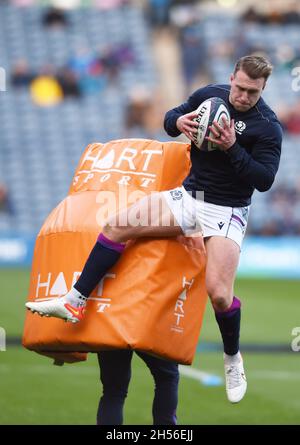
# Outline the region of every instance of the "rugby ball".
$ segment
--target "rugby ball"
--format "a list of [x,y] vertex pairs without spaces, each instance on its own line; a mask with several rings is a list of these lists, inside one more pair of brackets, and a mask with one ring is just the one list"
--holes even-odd
[[206,140],[205,137],[209,136],[210,137],[215,138],[215,137],[209,128],[211,126],[213,121],[217,121],[220,126],[224,127],[223,118],[224,116],[230,124],[230,114],[226,104],[221,98],[217,97],[211,97],[200,104],[196,111],[198,116],[192,120],[198,123],[197,133],[193,133],[193,141],[196,147],[203,151],[210,151],[218,149],[218,145]]

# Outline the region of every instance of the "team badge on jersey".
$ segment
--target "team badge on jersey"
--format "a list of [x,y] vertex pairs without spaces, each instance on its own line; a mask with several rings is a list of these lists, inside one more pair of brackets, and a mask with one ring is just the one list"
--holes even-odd
[[235,121],[235,131],[239,134],[243,134],[241,133],[245,130],[246,126],[245,122],[241,121],[237,121],[236,123]]
[[177,200],[178,200],[182,199],[183,195],[183,193],[179,190],[171,190],[170,193],[172,197],[172,199],[176,201]]

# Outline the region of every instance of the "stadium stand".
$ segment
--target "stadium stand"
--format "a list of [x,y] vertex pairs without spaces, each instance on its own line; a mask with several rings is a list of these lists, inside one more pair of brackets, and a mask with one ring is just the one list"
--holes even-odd
[[[5,68],[7,79],[7,91],[0,93],[1,130],[0,135],[0,180],[6,184],[14,212],[1,217],[1,230],[36,233],[50,210],[66,195],[72,175],[84,147],[94,141],[106,141],[128,136],[128,112],[133,91],[142,88],[150,94],[156,89],[158,81],[153,49],[153,38],[151,26],[137,2],[124,2],[110,9],[81,8],[64,11],[64,26],[44,26],[47,8],[39,6],[18,7],[6,1],[0,5],[0,65]],[[282,118],[286,130],[283,147],[282,162],[275,187],[295,187],[289,192],[295,197],[289,234],[300,233],[299,174],[300,149],[297,123],[291,113],[292,108],[299,106],[299,94],[292,87],[291,69],[298,64],[299,56],[299,32],[297,23],[290,19],[284,23],[263,22],[231,14],[208,12],[198,17],[199,5],[188,5],[194,8],[178,26],[176,5],[164,24],[175,39],[185,67],[182,73],[189,87],[211,82],[224,83],[230,74],[233,62],[238,56],[257,51],[268,54],[275,66],[274,73],[264,94],[266,100]],[[46,74],[53,77],[62,87],[64,97],[54,106],[40,106],[32,101],[31,79]],[[256,193],[252,211],[249,233],[269,233],[271,214],[270,210],[272,195]],[[142,125],[130,127],[130,137],[154,137],[164,140],[168,139],[162,129],[150,133]],[[198,51],[208,61],[197,66],[198,70],[186,71],[186,63],[191,63]],[[271,234],[281,234],[282,230],[272,228]]]
[[[8,83],[6,92],[1,93],[0,110],[2,118],[0,136],[0,177],[8,186],[15,209],[15,216],[3,224],[3,229],[18,230],[24,232],[36,232],[51,209],[66,195],[74,169],[85,146],[90,142],[118,139],[124,135],[124,112],[130,91],[140,84],[151,91],[156,81],[151,54],[147,28],[141,8],[130,5],[106,11],[91,9],[80,9],[67,11],[68,26],[44,29],[43,18],[47,9],[39,7],[18,8],[10,4],[0,5],[0,36],[1,40],[0,59],[9,79],[19,61],[25,60],[29,71],[37,73],[42,69],[51,69],[55,72],[60,68],[67,65],[80,48],[89,48],[90,52],[96,54],[99,49],[111,46],[119,48],[127,41],[131,46],[135,60],[134,64],[123,64],[115,82],[108,82],[105,88],[93,94],[86,92],[80,99],[69,97],[53,107],[39,107],[33,103],[25,78],[24,85],[16,87]],[[125,58],[124,47],[120,57]]]

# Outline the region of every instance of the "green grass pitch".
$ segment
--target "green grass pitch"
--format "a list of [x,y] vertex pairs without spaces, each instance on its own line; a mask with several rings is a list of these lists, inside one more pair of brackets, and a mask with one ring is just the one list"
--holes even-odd
[[[54,367],[51,360],[16,346],[8,345],[6,351],[0,351],[0,424],[95,424],[97,406],[101,391],[97,361],[94,354],[90,354],[87,363]],[[201,382],[182,376],[180,382],[178,416],[179,423],[183,425],[222,424],[240,425],[283,424],[300,424],[300,353],[289,351],[285,353],[255,352],[243,352],[248,380],[248,392],[243,401],[235,406],[226,401],[224,386],[204,386]],[[299,281],[260,280],[243,280],[237,280],[236,292],[243,300],[241,344],[273,345],[278,344],[290,346],[292,339],[292,328],[300,326],[299,309]],[[7,337],[20,337],[23,329],[24,305],[27,293],[29,278],[28,270],[8,270],[0,269],[1,298],[0,327],[5,329]],[[124,412],[124,424],[151,424],[151,406],[153,394],[153,381],[144,363],[136,356],[133,362],[133,375]],[[223,378],[222,352],[200,352],[195,357],[193,367]],[[208,305],[200,338],[200,345],[209,342],[220,342],[220,338],[210,305]]]

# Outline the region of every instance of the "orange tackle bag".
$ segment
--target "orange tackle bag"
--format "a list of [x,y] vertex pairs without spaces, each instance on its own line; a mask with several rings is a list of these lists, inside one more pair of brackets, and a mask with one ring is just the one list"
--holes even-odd
[[[86,359],[86,353],[110,349],[136,349],[184,364],[191,364],[195,353],[207,298],[205,287],[205,253],[202,238],[191,238],[187,244],[184,237],[180,239],[170,238],[145,238],[129,242],[119,261],[103,278],[88,300],[84,321],[74,325],[55,318],[43,318],[27,311],[22,344],[27,348],[62,361],[72,362]],[[65,294],[77,280],[106,218],[145,195],[155,191],[167,190],[180,185],[189,172],[190,167],[189,144],[174,142],[162,142],[140,139],[123,139],[104,144],[98,143],[89,145],[81,157],[68,195],[48,216],[36,239],[30,281],[28,300],[40,300]]]

